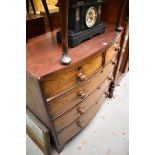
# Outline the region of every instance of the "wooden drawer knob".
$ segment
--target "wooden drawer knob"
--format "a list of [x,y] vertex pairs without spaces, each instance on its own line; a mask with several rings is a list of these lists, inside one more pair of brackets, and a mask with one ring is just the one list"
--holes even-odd
[[78,95],[81,99],[85,98],[86,94],[84,91],[80,91],[78,94]]
[[83,114],[84,112],[84,111],[80,106],[78,109],[78,113]]
[[115,47],[115,51],[116,53],[119,49],[120,48]]
[[81,122],[77,122],[77,125],[81,128],[85,127],[84,126]]
[[101,89],[101,86],[96,87],[99,89]]
[[108,77],[109,82],[110,81],[113,81],[114,77]]
[[116,45],[120,42],[115,42],[115,46]]
[[119,51],[120,49],[120,47],[115,47],[115,52]]
[[78,80],[82,81],[86,80],[86,75],[82,74],[84,73],[79,73],[78,76]]
[[117,65],[117,61],[112,60],[112,65]]

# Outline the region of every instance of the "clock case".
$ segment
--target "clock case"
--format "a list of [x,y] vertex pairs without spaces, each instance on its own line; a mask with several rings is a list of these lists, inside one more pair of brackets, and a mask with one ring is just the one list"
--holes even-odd
[[[69,3],[69,9],[68,26],[68,44],[70,47],[74,47],[78,45],[83,41],[87,39],[91,39],[93,36],[104,32],[105,30],[105,24],[101,22],[100,18],[101,14],[101,10],[102,4],[106,1],[100,0],[82,0],[84,1],[76,0],[70,0]],[[90,28],[89,29],[86,25],[85,19],[86,13],[89,7],[95,7],[97,11],[97,19],[95,25]],[[59,30],[57,33],[57,42],[61,42],[61,33]]]

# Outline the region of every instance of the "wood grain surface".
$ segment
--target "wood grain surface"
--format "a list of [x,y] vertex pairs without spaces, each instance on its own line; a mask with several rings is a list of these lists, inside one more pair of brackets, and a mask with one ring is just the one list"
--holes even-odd
[[[67,112],[61,116],[53,120],[53,122],[55,129],[57,133],[59,132],[70,125],[72,123],[76,121],[80,116],[81,115],[83,115],[92,105],[97,99],[105,90],[110,83],[111,81],[108,80],[108,78],[99,86],[95,88],[98,88],[83,101],[77,105],[72,109]],[[109,76],[111,76],[110,74]]]
[[101,67],[102,63],[102,53],[99,54],[101,55],[97,55],[91,59],[86,60],[84,63],[79,63],[73,67],[69,69],[67,68],[64,69],[63,72],[59,72],[54,74],[54,73],[49,74],[49,76],[45,78],[41,81],[41,83],[44,93],[45,97],[48,98],[76,84],[80,82],[81,82],[79,78],[78,80],[78,76],[81,72],[85,77],[86,79],[98,69]]
[[[34,38],[28,41],[26,48],[26,62],[27,66],[26,67],[28,72],[30,72],[38,79],[42,78],[43,76],[47,75],[52,72],[58,71],[59,69],[59,72],[66,67],[60,63],[60,60],[62,52],[62,48],[61,44],[58,44],[56,40],[56,34],[57,30],[50,32]],[[106,30],[105,33],[98,35],[95,37],[82,43],[78,46],[74,48],[69,48],[69,55],[70,55],[72,59],[72,63],[68,66],[67,65],[68,68],[78,62],[79,63],[85,60],[85,58],[88,58],[104,49],[111,45],[121,34],[121,33],[115,31],[115,25],[107,24]]]
[[63,145],[65,143],[72,138],[81,131],[82,131],[85,126],[91,121],[96,114],[106,97],[105,93],[104,92],[95,100],[94,101],[91,107],[78,119],[72,124],[67,128],[62,131],[63,132],[58,133],[58,139],[59,143]]
[[[72,90],[66,94],[54,100],[49,103],[49,110],[51,114],[51,117],[54,118],[64,113],[79,103],[83,100],[99,86],[108,76],[113,70],[115,66],[110,62],[111,63],[107,64],[105,68],[101,68],[90,80],[86,81],[87,82],[80,85],[82,86],[76,86],[78,87]],[[84,97],[79,95],[80,92],[83,92],[84,96]]]

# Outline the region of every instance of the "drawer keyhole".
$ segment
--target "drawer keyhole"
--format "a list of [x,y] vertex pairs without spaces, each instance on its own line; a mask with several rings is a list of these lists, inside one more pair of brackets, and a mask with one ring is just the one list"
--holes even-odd
[[80,65],[77,69],[79,73],[82,69],[82,68]]

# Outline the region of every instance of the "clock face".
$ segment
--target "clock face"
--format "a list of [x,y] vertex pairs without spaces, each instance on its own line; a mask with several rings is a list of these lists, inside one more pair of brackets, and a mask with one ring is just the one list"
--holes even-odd
[[95,7],[92,7],[88,8],[88,9],[86,13],[85,20],[85,22],[87,27],[90,28],[94,26],[96,22],[97,18],[97,11]]

